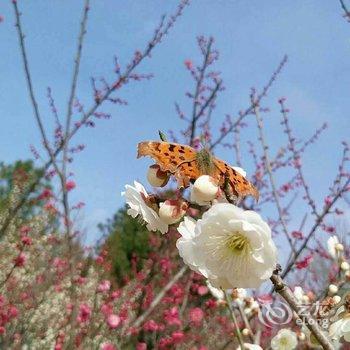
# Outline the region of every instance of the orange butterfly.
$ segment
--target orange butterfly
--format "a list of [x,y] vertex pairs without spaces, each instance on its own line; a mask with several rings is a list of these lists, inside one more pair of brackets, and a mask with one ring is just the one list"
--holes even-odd
[[146,141],[138,144],[138,153],[137,158],[144,156],[149,156],[153,158],[160,167],[162,171],[171,173],[177,180],[179,187],[188,187],[190,182],[193,183],[196,179],[202,175],[209,175],[215,179],[220,187],[224,190],[226,197],[231,197],[242,198],[249,195],[253,196],[258,200],[259,194],[258,190],[247,179],[225,162],[214,157],[210,153],[206,148],[198,151],[189,146],[173,143],[153,141]]

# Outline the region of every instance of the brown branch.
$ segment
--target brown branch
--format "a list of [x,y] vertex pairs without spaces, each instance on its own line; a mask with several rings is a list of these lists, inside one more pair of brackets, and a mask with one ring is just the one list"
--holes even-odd
[[297,170],[298,175],[304,189],[307,200],[311,208],[312,213],[317,217],[319,216],[315,203],[311,196],[309,187],[306,182],[301,166],[299,163],[300,155],[296,148],[295,142],[295,138],[293,137],[291,128],[289,124],[289,121],[286,108],[283,99],[280,99],[281,111],[283,118],[283,122],[285,126],[285,131],[287,135],[289,144],[289,148],[293,155],[293,159],[295,163],[295,167]]
[[276,292],[280,294],[285,300],[296,314],[305,322],[305,324],[313,334],[321,346],[326,350],[335,350],[327,335],[323,332],[321,328],[315,319],[311,316],[310,312],[301,308],[298,302],[290,288],[285,284],[283,280],[279,274],[280,270],[279,266],[274,272],[270,279],[274,286]]
[[294,265],[295,262],[303,251],[307,246],[308,243],[316,231],[323,220],[329,213],[331,209],[336,202],[342,195],[347,189],[350,183],[350,178],[349,178],[340,190],[334,197],[332,201],[327,205],[325,206],[324,211],[320,214],[303,243],[295,253],[294,256],[293,260],[289,263],[285,269],[282,274],[282,278],[285,278],[292,269]]
[[[88,112],[84,114],[80,125],[84,124],[94,114],[98,108],[111,94],[118,87],[127,81],[130,75],[141,62],[147,57],[149,57],[154,48],[159,44],[164,36],[168,34],[169,31],[176,21],[182,14],[185,7],[189,4],[189,0],[183,0],[180,4],[176,13],[170,17],[168,22],[164,27],[163,20],[161,22],[161,27],[157,28],[151,40],[148,44],[139,60],[134,60],[127,68],[124,73],[120,75],[118,81],[109,88],[101,98],[92,105]],[[30,185],[25,193],[15,207],[11,209],[0,230],[0,239],[2,238],[13,219],[26,202],[30,194],[34,192],[37,186],[44,175],[37,177]],[[62,151],[64,144],[74,136],[80,127],[76,125],[64,141],[63,140],[53,153],[53,158],[56,158],[58,154]],[[50,158],[43,167],[44,173],[46,172],[53,163],[51,156]],[[15,10],[17,7],[16,2],[14,1]],[[23,33],[20,33],[20,37],[22,37]]]
[[185,273],[188,269],[188,267],[187,266],[183,266],[178,272],[157,295],[152,302],[147,310],[134,321],[129,328],[132,327],[132,328],[136,328],[143,324],[151,313],[152,313],[154,309],[161,301],[165,295],[171,288]]
[[259,138],[262,146],[264,157],[265,168],[268,174],[273,195],[279,216],[279,220],[282,226],[285,235],[294,254],[295,251],[295,247],[293,242],[290,236],[286,223],[284,219],[284,211],[281,205],[279,196],[277,188],[273,174],[271,166],[271,162],[269,157],[268,148],[267,144],[265,140],[263,122],[259,112],[259,107],[258,102],[259,101],[255,100],[253,93],[251,97],[251,102],[253,106],[253,111],[256,117],[257,124],[259,133]]
[[[235,130],[239,125],[245,117],[254,111],[254,107],[255,106],[251,105],[244,111],[239,113],[239,114],[235,122],[224,132],[219,136],[217,140],[212,143],[210,147],[210,150],[212,150],[219,144],[224,140],[227,135]],[[287,61],[288,57],[285,55],[279,64],[277,68],[273,73],[268,82],[264,87],[259,95],[257,95],[256,101],[259,103],[265,97],[275,81],[282,70]]]

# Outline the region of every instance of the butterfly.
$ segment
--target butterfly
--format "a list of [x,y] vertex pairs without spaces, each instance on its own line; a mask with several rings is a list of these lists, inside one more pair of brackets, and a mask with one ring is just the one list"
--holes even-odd
[[227,198],[232,196],[237,199],[241,199],[249,195],[254,197],[258,201],[259,193],[255,186],[236,170],[225,162],[215,157],[205,148],[199,151],[189,146],[175,143],[170,143],[162,141],[145,141],[138,144],[138,151],[137,158],[144,156],[151,156],[160,167],[163,172],[168,172],[176,177],[179,188],[186,188],[198,178],[202,175],[209,175],[215,179],[218,184],[223,190]]

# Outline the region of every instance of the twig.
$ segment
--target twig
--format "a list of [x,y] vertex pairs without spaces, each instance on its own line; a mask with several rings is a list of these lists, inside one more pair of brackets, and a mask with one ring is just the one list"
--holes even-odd
[[295,262],[300,255],[307,246],[308,243],[311,238],[316,231],[319,226],[322,222],[324,218],[328,215],[331,209],[336,202],[342,195],[347,189],[350,183],[350,177],[329,204],[325,206],[324,210],[317,219],[303,243],[295,253],[294,256],[293,260],[289,263],[283,272],[281,276],[283,278],[285,278],[289,272],[290,272],[293,267]]
[[289,234],[288,229],[286,223],[284,219],[284,212],[280,203],[280,199],[278,193],[278,192],[272,170],[268,151],[268,147],[266,142],[263,130],[264,128],[262,119],[259,112],[259,107],[258,102],[255,98],[253,93],[251,96],[251,102],[253,106],[253,111],[256,117],[257,124],[259,133],[259,137],[263,150],[265,167],[268,174],[273,195],[278,212],[280,221],[285,235],[294,254],[295,252],[295,247],[293,242]]
[[[255,106],[251,105],[244,111],[239,113],[239,115],[234,123],[224,132],[220,135],[216,141],[211,144],[210,149],[211,150],[213,150],[217,145],[221,143],[226,136],[230,133],[235,130],[246,116],[253,112]],[[259,95],[257,96],[256,101],[259,103],[267,94],[269,90],[278,76],[281,72],[283,68],[287,61],[288,57],[285,55],[279,64],[277,68],[273,73],[268,82],[264,87]]]
[[290,288],[285,284],[283,280],[279,274],[280,270],[280,267],[277,267],[270,279],[274,286],[276,292],[280,294],[286,301],[296,314],[304,321],[306,325],[313,334],[321,346],[326,350],[334,350],[334,348],[328,337],[324,333],[315,319],[311,316],[310,312],[301,308],[298,302]]
[[[82,124],[76,125],[74,129],[69,134],[66,140],[62,140],[61,144],[56,149],[53,153],[54,159],[62,151],[64,143],[73,137],[79,129],[81,125],[87,122],[88,119],[95,113],[98,108],[110,95],[115,89],[120,88],[121,84],[127,81],[134,69],[142,62],[145,57],[149,57],[155,46],[160,43],[163,37],[168,34],[169,30],[174,24],[177,19],[182,13],[185,7],[189,4],[189,0],[182,0],[176,13],[170,17],[168,23],[164,26],[162,20],[160,28],[157,28],[151,41],[149,42],[140,59],[134,61],[129,65],[124,73],[120,75],[118,81],[110,87],[102,97],[97,101],[95,103],[84,116],[80,122]],[[13,219],[26,202],[31,193],[35,192],[36,187],[44,175],[37,177],[30,185],[25,193],[14,208],[11,209],[0,230],[0,239],[2,238]],[[43,166],[44,174],[53,163],[51,157]],[[16,2],[13,1],[15,8],[17,8]]]
[[187,266],[183,266],[179,271],[167,284],[157,295],[150,305],[148,309],[141,315],[131,324],[129,328],[131,327],[136,328],[143,324],[148,317],[153,311],[156,306],[158,305],[165,295],[171,288],[184,274],[188,269],[188,267]]
[[279,102],[281,107],[281,111],[283,118],[283,123],[285,126],[285,131],[288,137],[289,148],[293,155],[294,165],[297,170],[298,175],[304,189],[306,197],[313,213],[317,218],[319,215],[316,208],[315,201],[312,199],[309,188],[307,184],[300,164],[299,165],[300,157],[299,153],[297,150],[295,144],[295,138],[293,137],[291,128],[289,124],[288,111],[285,106],[284,99],[280,99]]
[[232,306],[232,301],[227,291],[225,290],[224,289],[225,300],[226,298],[226,303],[229,309],[231,318],[234,324],[236,336],[240,345],[240,349],[243,350],[245,349],[243,338],[241,333],[239,327],[238,321],[234,312],[234,310]]

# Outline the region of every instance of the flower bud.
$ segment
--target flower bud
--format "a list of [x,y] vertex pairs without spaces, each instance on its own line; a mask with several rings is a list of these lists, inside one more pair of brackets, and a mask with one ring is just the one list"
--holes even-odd
[[247,328],[244,328],[242,331],[242,335],[247,336],[251,333],[250,332]]
[[338,242],[335,246],[335,248],[338,252],[342,252],[344,249],[344,248],[343,244],[339,243]]
[[181,200],[167,200],[164,202],[160,203],[159,208],[159,216],[161,220],[165,223],[169,225],[173,224],[181,220],[181,219],[185,214],[188,206],[186,202]]
[[339,295],[335,295],[334,297],[333,295],[333,301],[335,305],[339,303],[341,301],[341,297]]
[[347,261],[343,261],[340,265],[341,270],[346,271],[348,271],[350,268],[350,266],[348,262]]
[[336,285],[332,284],[330,284],[328,288],[329,293],[332,294],[336,294],[338,291],[338,287]]
[[202,175],[194,182],[191,193],[191,201],[196,203],[200,205],[206,205],[210,204],[210,202],[214,200],[218,194],[219,190],[219,186],[218,186],[213,178],[208,175]]
[[168,172],[165,172],[161,170],[159,165],[155,164],[153,165],[148,168],[147,179],[151,186],[156,187],[162,187],[166,185],[168,181],[170,176]]

